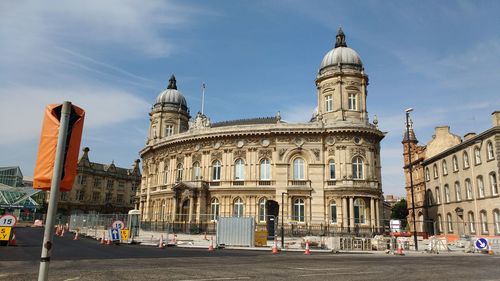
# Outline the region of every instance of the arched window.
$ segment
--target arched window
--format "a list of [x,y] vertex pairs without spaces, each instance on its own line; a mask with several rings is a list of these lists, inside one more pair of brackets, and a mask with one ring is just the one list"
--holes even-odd
[[434,178],[438,178],[438,169],[436,164],[434,164],[433,167],[433,174]]
[[333,109],[333,102],[332,95],[326,95],[325,98],[325,112],[331,112]]
[[237,159],[235,162],[235,180],[244,180],[245,178],[245,163],[243,159]]
[[452,216],[449,212],[447,215],[447,222],[448,232],[451,233],[453,232],[453,227]]
[[476,180],[477,182],[478,194],[478,198],[482,198],[485,197],[485,193],[484,186],[483,178],[482,176],[478,176]]
[[489,175],[489,179],[491,191],[492,191],[492,195],[498,195],[498,187],[496,174],[495,172],[491,172]]
[[258,215],[259,217],[259,221],[262,222],[266,221],[266,215],[267,217],[266,208],[266,198],[261,198],[259,201],[259,211]]
[[219,160],[215,160],[212,164],[212,181],[220,181],[221,175],[221,164]]
[[165,165],[164,170],[163,178],[163,182],[164,184],[168,184],[168,171],[169,167]]
[[487,214],[485,210],[482,210],[480,213],[481,233],[486,234],[488,233],[488,229]]
[[430,180],[430,174],[429,169],[427,166],[425,169],[425,180],[428,181]]
[[500,233],[500,210],[496,209],[493,212],[494,219],[495,235],[499,235]]
[[479,147],[475,147],[474,150],[474,154],[475,164],[477,165],[481,163],[480,147],[479,149]]
[[436,203],[439,204],[441,203],[440,189],[439,187],[435,187],[435,191]]
[[431,190],[429,188],[427,191],[427,202],[428,206],[432,206],[434,203],[433,195]]
[[470,179],[467,178],[465,181],[466,196],[468,200],[473,199],[473,194],[472,185]]
[[355,223],[364,224],[365,222],[366,214],[365,201],[360,198],[358,198],[354,200],[354,217]]
[[183,180],[183,167],[182,163],[180,163],[177,165],[176,174],[176,181],[178,182]]
[[332,200],[330,203],[330,222],[333,223],[337,223],[337,205],[335,200]]
[[443,160],[442,163],[442,172],[444,176],[448,174],[447,164],[446,160]]
[[167,137],[173,135],[174,126],[169,124],[167,126],[166,124],[165,131],[165,136]]
[[236,217],[242,217],[244,214],[244,204],[242,199],[238,197],[234,201],[233,216]]
[[304,160],[301,158],[295,158],[293,162],[293,179],[296,180],[304,180],[305,178],[305,172],[304,174],[305,166]]
[[213,221],[217,221],[219,216],[219,212],[220,208],[219,201],[217,198],[213,198],[211,202],[211,220]]
[[351,110],[357,110],[357,94],[353,93],[349,93],[348,96],[348,109]]
[[488,141],[487,146],[487,152],[488,160],[490,160],[494,159],[494,152],[493,145],[491,141]]
[[335,162],[333,159],[331,160],[329,160],[329,178],[330,180],[334,180],[336,179]]
[[352,163],[352,171],[353,179],[363,179],[363,161],[361,157],[357,156],[353,158]]
[[456,156],[454,155],[452,159],[453,169],[454,172],[457,172],[459,168],[458,165],[458,161]]
[[199,162],[195,162],[193,165],[193,180],[198,180],[202,179],[201,174],[201,167]]
[[464,151],[463,156],[463,162],[464,168],[469,168],[470,164],[469,166],[469,160],[468,153]]
[[468,220],[469,231],[470,233],[474,233],[476,232],[475,229],[475,223],[474,214],[473,212],[469,212],[468,214],[468,218],[469,222]]
[[445,203],[449,203],[451,201],[450,194],[450,190],[448,184],[445,184],[444,188],[445,202]]
[[305,204],[303,199],[299,198],[298,198],[293,201],[293,212],[292,219],[299,222],[304,222],[305,220]]
[[260,180],[269,180],[271,179],[270,170],[270,160],[266,158],[260,161]]
[[456,199],[457,203],[459,201],[461,201],[461,189],[460,184],[457,180],[454,184]]
[[437,231],[438,233],[442,233],[443,232],[442,219],[441,214],[438,214],[437,219]]

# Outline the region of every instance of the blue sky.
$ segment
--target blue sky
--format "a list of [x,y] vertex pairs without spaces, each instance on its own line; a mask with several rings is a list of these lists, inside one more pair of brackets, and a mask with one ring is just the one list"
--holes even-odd
[[309,119],[316,104],[315,76],[323,56],[333,47],[338,26],[345,30],[348,46],[359,52],[370,79],[368,102],[369,117],[378,116],[380,129],[389,132],[382,143],[383,190],[385,194],[404,195],[404,181],[402,173],[401,139],[404,128],[404,110],[411,106],[417,136],[424,144],[430,140],[435,126],[450,124],[452,132],[462,136],[469,131],[479,132],[491,127],[491,112],[500,109],[500,96],[497,84],[500,77],[499,1],[164,1],[93,0],[79,1],[0,1],[0,166],[19,165],[26,176],[33,173],[44,106],[69,100],[87,111],[82,146],[91,147],[90,157],[92,161],[130,167],[144,145],[149,123],[148,113],[159,92],[167,86],[170,75],[175,72],[180,92],[184,93],[193,116],[201,107],[201,83],[207,83],[205,112],[213,122],[252,117],[274,116],[280,110],[284,120],[292,122],[303,122]]

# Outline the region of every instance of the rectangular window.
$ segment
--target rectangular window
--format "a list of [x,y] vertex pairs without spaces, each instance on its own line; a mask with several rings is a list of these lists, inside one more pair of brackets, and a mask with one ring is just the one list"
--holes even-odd
[[107,182],[106,186],[108,189],[112,189],[114,185],[114,181],[112,179],[108,179]]
[[117,198],[116,199],[117,203],[122,204],[124,200],[122,199],[124,199],[124,195],[122,194],[117,194]]
[[101,178],[97,177],[95,178],[94,179],[94,187],[100,188],[101,186]]
[[348,109],[351,110],[357,110],[357,95],[353,93],[349,93],[348,96]]
[[329,164],[329,176],[330,180],[335,180],[336,178],[335,167],[335,163],[334,161],[330,161]]
[[173,125],[166,125],[165,130],[165,136],[167,137],[173,135]]
[[110,202],[112,199],[112,193],[106,193],[105,200],[106,202]]
[[333,111],[333,102],[332,95],[329,95],[325,96],[325,111],[327,112],[329,112]]
[[93,192],[92,196],[92,200],[95,202],[99,202],[100,200],[100,192]]
[[84,191],[82,190],[77,190],[76,192],[76,196],[75,196],[77,201],[83,201],[84,199]]

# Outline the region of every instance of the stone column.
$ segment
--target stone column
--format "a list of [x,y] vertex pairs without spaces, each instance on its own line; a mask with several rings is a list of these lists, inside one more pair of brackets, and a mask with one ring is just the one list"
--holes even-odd
[[376,222],[375,222],[377,229],[380,227],[380,214],[379,201],[380,201],[378,198],[376,201],[375,199],[376,213]]
[[172,222],[173,220],[175,223],[176,219],[177,205],[178,204],[177,199],[174,193],[174,196],[172,200],[173,202],[172,218]]
[[375,220],[376,222],[375,215],[375,201],[373,197],[371,198],[370,199],[370,225],[372,230],[374,229],[375,225]]
[[190,203],[189,204],[189,211],[188,222],[191,223],[193,221],[192,218],[194,207],[194,197],[192,194],[189,199]]
[[354,209],[353,200],[354,200],[352,196],[350,197],[349,198],[349,202],[350,218],[350,227],[353,228],[354,226],[354,220],[355,222],[354,213]]
[[347,199],[346,197],[342,197],[342,220],[343,228],[346,228],[348,225],[348,214]]

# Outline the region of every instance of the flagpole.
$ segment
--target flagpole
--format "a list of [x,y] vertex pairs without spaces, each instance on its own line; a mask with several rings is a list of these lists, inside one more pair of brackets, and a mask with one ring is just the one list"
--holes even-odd
[[201,109],[201,113],[204,114],[204,104],[205,90],[206,86],[205,83],[202,83],[202,102]]

